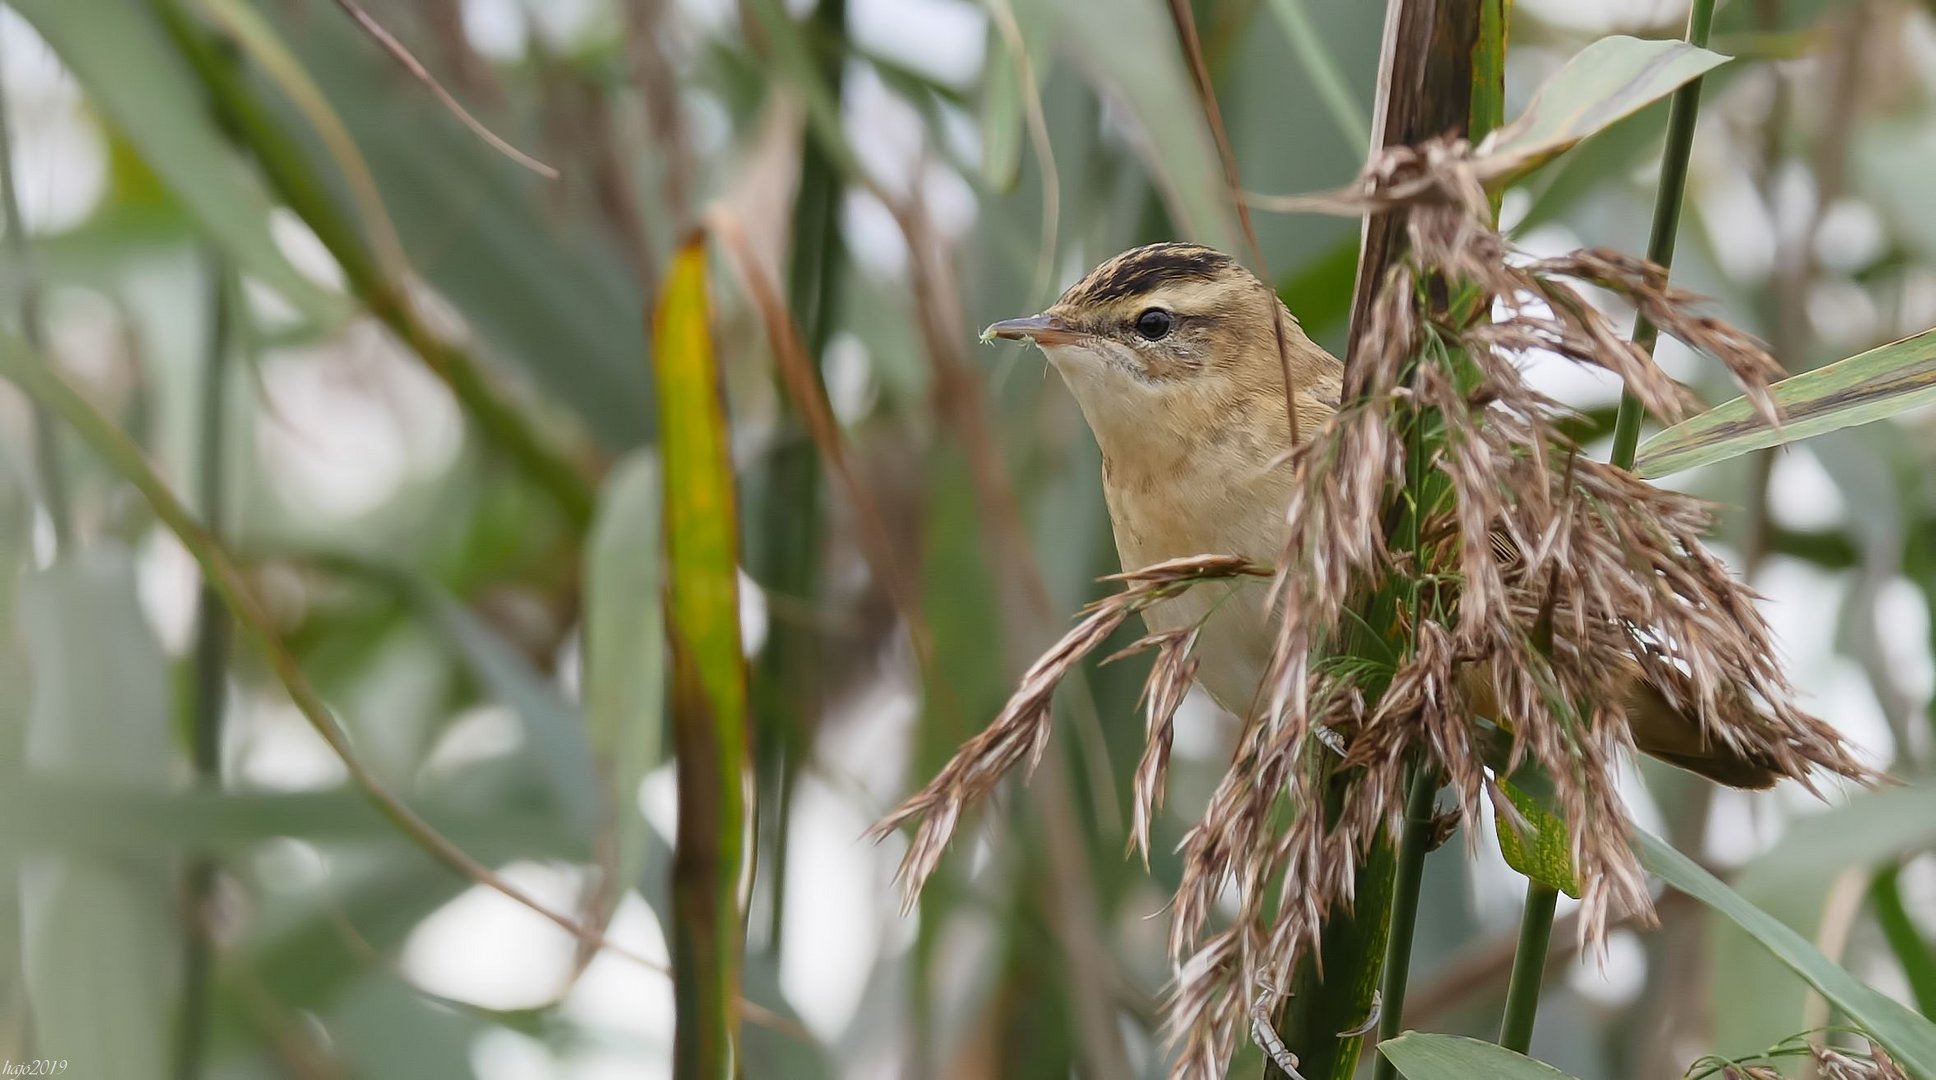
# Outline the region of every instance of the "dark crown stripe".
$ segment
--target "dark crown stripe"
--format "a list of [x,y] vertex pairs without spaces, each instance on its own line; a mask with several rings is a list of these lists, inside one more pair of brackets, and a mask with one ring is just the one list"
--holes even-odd
[[1147,293],[1163,285],[1180,281],[1211,281],[1226,275],[1234,264],[1230,257],[1213,249],[1192,244],[1162,243],[1132,250],[1106,264],[1077,286],[1071,299],[1079,299],[1084,305],[1103,304]]

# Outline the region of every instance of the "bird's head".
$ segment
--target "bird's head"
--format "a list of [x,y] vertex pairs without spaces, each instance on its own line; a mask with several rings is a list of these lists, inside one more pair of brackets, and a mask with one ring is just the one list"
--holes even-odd
[[[1074,391],[1094,427],[1121,421],[1134,425],[1194,404],[1210,408],[1258,397],[1275,400],[1278,416],[1283,412],[1283,374],[1273,319],[1283,309],[1275,294],[1238,261],[1214,249],[1189,243],[1161,243],[1132,249],[1099,265],[1039,315],[995,322],[982,337],[1032,341],[1040,346]],[[1286,311],[1282,318],[1284,339],[1300,394],[1336,400],[1337,362],[1312,343]]]

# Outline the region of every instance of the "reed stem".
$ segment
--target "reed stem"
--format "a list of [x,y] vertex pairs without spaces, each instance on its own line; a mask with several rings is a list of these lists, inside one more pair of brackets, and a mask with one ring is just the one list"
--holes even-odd
[[[209,278],[208,337],[202,372],[200,427],[196,452],[197,490],[204,526],[219,542],[225,524],[224,469],[228,357],[231,349],[233,278],[221,257],[212,255],[207,259]],[[214,858],[200,854],[191,860],[184,880],[184,968],[183,1004],[177,1033],[175,1071],[176,1080],[193,1080],[203,1074],[212,1004],[214,958],[206,922],[219,868]],[[191,757],[197,786],[209,791],[221,788],[220,755],[225,703],[225,682],[231,627],[228,613],[212,582],[203,582],[198,601],[191,731]]]
[[1530,1045],[1538,1007],[1558,896],[1557,889],[1530,882],[1509,984],[1506,1006],[1498,1042],[1504,1048],[1525,1054]]
[[[1696,77],[1676,91],[1671,101],[1667,134],[1647,256],[1649,260],[1665,269],[1672,266],[1695,125],[1698,117],[1702,79]],[[1616,418],[1611,463],[1630,470],[1636,454],[1644,409],[1631,390],[1623,394]],[[1705,48],[1711,33],[1715,0],[1695,0],[1691,8],[1685,39],[1689,44]],[[1633,340],[1652,356],[1659,330],[1643,316],[1636,320]]]
[[[1378,1030],[1379,1042],[1396,1037],[1402,1030],[1411,954],[1425,858],[1430,849],[1434,831],[1433,808],[1438,786],[1437,778],[1427,766],[1414,765],[1408,791],[1405,830],[1400,842],[1390,929],[1383,977],[1382,1008]],[[1382,1055],[1375,1056],[1373,1080],[1397,1080],[1396,1066]]]

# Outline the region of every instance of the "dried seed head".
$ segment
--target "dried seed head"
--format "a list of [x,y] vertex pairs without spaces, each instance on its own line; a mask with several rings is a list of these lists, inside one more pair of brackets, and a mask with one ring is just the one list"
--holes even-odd
[[[987,728],[967,742],[934,779],[871,828],[868,834],[878,841],[908,822],[919,820],[916,836],[898,871],[904,910],[909,910],[936,867],[966,807],[988,796],[1010,771],[1022,764],[1025,777],[1038,764],[1050,738],[1053,691],[1070,672],[1133,614],[1200,581],[1269,574],[1268,570],[1236,557],[1207,555],[1182,558],[1108,577],[1126,585],[1122,592],[1091,605],[1074,628],[1031,666],[1003,710]],[[1177,664],[1187,663],[1187,646],[1151,673],[1168,681],[1160,689],[1165,724],[1188,687],[1188,673],[1175,670]],[[1151,783],[1160,785],[1161,769],[1158,765]],[[1153,723],[1157,696],[1152,692]]]
[[1141,696],[1147,715],[1147,743],[1133,780],[1131,843],[1148,867],[1150,822],[1162,802],[1173,736],[1173,718],[1194,680],[1198,664],[1192,654],[1198,637],[1197,628],[1148,635],[1117,656],[1155,647],[1158,651]]
[[1810,1054],[1815,1063],[1818,1074],[1824,1080],[1907,1080],[1906,1074],[1880,1046],[1872,1044],[1868,1053],[1859,1056],[1853,1052],[1831,1048],[1818,1044],[1810,1044]]

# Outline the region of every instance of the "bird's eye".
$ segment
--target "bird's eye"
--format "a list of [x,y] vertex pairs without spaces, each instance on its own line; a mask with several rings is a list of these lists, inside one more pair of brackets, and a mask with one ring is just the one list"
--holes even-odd
[[1164,337],[1173,329],[1175,318],[1169,311],[1158,308],[1145,309],[1138,317],[1134,325],[1137,332],[1147,340],[1155,341]]

